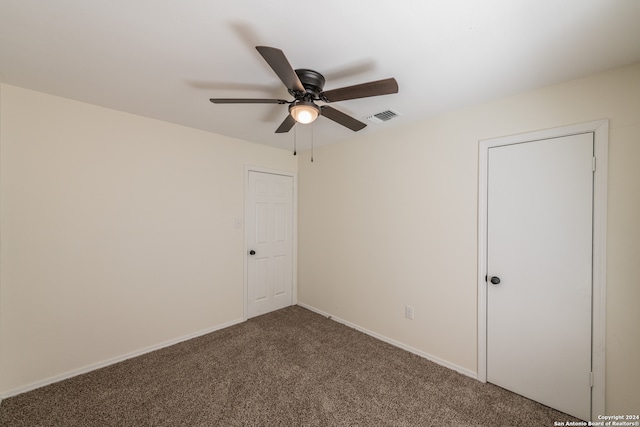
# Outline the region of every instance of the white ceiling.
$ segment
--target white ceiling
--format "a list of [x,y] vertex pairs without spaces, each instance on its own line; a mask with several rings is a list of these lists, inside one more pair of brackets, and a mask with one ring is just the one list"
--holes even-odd
[[[291,99],[285,88],[254,47],[261,44],[282,49],[294,68],[311,68],[326,75],[326,90],[395,76],[399,85],[399,94],[333,103],[334,107],[369,124],[360,134],[401,125],[451,110],[640,61],[640,0],[444,0],[438,1],[324,0],[313,3],[291,0],[180,0],[0,0],[0,78],[1,82],[277,147],[292,148],[294,131],[284,134],[273,133],[287,114],[286,105],[211,105],[210,97],[277,98]],[[355,133],[323,117],[313,125],[313,141],[318,146],[347,139]],[[389,109],[395,110],[402,116],[381,124],[370,123],[365,117]],[[298,130],[298,145],[301,150],[312,135],[307,126]]]

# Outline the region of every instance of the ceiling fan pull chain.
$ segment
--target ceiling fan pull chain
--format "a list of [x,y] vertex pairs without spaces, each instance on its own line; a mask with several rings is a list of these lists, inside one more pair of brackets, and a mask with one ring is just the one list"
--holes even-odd
[[298,127],[294,126],[294,148],[293,155],[296,156],[297,154],[297,128]]
[[314,154],[314,126],[312,122],[311,127],[311,162],[315,161],[314,160],[313,156]]

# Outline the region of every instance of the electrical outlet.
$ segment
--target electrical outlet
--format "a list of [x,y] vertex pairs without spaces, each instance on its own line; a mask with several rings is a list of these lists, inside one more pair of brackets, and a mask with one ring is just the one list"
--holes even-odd
[[405,317],[408,319],[413,320],[414,318],[414,308],[411,306],[407,306],[409,305],[405,306]]

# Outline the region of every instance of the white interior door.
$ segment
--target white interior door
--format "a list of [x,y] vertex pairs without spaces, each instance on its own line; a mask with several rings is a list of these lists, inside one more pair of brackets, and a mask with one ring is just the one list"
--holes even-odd
[[293,177],[260,172],[248,171],[248,192],[246,200],[247,206],[245,222],[247,237],[247,314],[249,318],[292,305],[293,283]]
[[594,141],[592,132],[570,136],[489,148],[487,187],[487,269],[489,281],[487,285],[487,381],[584,420],[590,419],[591,395],[591,379],[593,176]]

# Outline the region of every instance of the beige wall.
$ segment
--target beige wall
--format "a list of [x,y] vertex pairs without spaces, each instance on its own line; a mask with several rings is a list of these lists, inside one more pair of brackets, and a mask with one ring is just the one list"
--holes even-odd
[[[606,118],[610,119],[608,203],[608,227],[606,408],[609,414],[636,414],[640,405],[640,160],[640,64],[453,112],[409,126],[394,128],[372,136],[364,135],[345,143],[316,149],[313,164],[303,154],[299,164],[299,266],[298,301],[467,371],[477,372],[477,234],[478,140]],[[404,318],[404,305],[416,308],[413,322]]]
[[10,86],[2,84],[0,95],[0,204],[1,267],[0,286],[0,394],[31,387],[54,377],[243,319],[243,230],[235,228],[234,219],[243,217],[244,164],[296,172],[296,158],[288,152]]

